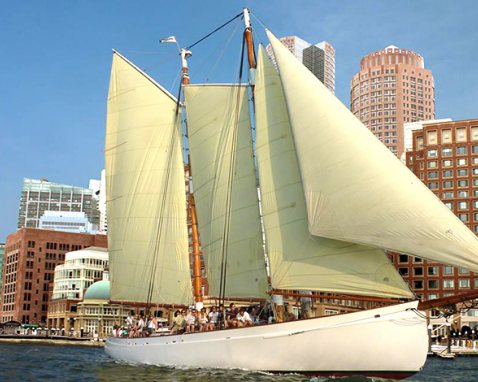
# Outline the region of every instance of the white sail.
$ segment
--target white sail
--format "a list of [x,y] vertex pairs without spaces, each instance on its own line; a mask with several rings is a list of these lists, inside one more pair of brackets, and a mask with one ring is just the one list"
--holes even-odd
[[415,255],[437,261],[478,271],[478,238],[356,118],[311,72],[295,59],[273,34],[267,31],[274,51],[287,104],[303,183],[308,215],[309,232],[318,236],[374,246]]
[[265,262],[263,251],[255,173],[253,163],[252,143],[249,110],[246,87],[231,85],[188,85],[185,89],[185,99],[187,106],[188,133],[195,199],[197,210],[201,246],[204,253],[208,271],[209,296],[219,296],[221,281],[223,255],[227,258],[225,291],[227,296],[240,297],[265,297],[267,289]]
[[107,124],[105,154],[106,158],[107,206],[108,220],[108,244],[110,256],[111,286],[111,299],[124,301],[187,304],[192,303],[191,280],[189,262],[184,170],[182,157],[180,123],[180,116],[176,114],[176,100],[155,82],[119,54],[115,53],[113,59],[108,100]]
[[314,236],[308,232],[307,213],[301,179],[285,101],[279,76],[261,48],[259,52],[255,92],[256,143],[263,215],[266,238],[267,251],[270,259],[272,285],[275,289],[328,291],[340,293],[387,297],[412,297],[412,293],[382,250],[366,246]]

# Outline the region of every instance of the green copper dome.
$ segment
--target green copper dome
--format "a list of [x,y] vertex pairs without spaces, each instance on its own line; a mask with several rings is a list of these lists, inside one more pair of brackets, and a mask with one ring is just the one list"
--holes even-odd
[[110,298],[110,284],[109,280],[104,280],[93,283],[88,289],[87,289],[84,295],[84,300],[109,300]]

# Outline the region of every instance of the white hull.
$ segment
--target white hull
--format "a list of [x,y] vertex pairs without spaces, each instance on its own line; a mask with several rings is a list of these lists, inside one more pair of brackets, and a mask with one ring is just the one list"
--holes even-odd
[[412,309],[416,309],[418,301],[354,313],[298,321],[244,328],[181,335],[163,336],[144,338],[107,338],[105,349],[107,354],[118,360],[133,363],[200,368],[235,368],[284,373],[291,372],[318,375],[338,375],[359,374],[397,378],[408,376],[419,371],[425,363],[428,346],[428,340],[425,320],[417,315]]

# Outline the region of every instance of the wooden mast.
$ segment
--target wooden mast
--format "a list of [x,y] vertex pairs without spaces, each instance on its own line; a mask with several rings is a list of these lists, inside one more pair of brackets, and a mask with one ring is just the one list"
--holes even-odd
[[[188,208],[191,221],[192,251],[193,279],[193,290],[196,306],[199,310],[203,306],[202,287],[201,260],[200,255],[200,247],[196,212],[194,196],[191,186],[191,181],[189,180],[188,183]],[[193,54],[184,48],[180,50],[182,67],[182,86],[187,86],[190,82],[190,80],[187,59]],[[186,176],[190,180],[192,175],[190,163],[190,157],[188,153],[188,164],[186,167]]]
[[247,51],[249,68],[252,69],[256,69],[256,62],[255,58],[253,41],[252,34],[252,27],[251,27],[249,11],[247,8],[244,8],[243,13],[245,27],[244,36],[247,46]]

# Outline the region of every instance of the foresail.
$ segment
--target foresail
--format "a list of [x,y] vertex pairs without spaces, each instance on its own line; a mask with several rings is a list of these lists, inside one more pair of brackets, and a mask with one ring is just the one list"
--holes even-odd
[[185,89],[185,98],[187,109],[188,133],[194,191],[202,251],[205,257],[210,296],[219,296],[221,288],[221,265],[224,258],[227,264],[225,290],[226,296],[241,297],[265,297],[267,289],[265,262],[263,251],[255,172],[253,164],[252,143],[246,87],[237,85],[187,85]]
[[291,55],[275,36],[268,32],[278,66],[288,108],[306,201],[309,230],[313,235],[374,246],[406,253],[433,260],[478,271],[478,238],[355,117],[315,76]]
[[260,48],[255,91],[256,143],[263,215],[266,238],[266,246],[270,261],[272,285],[274,289],[301,290],[314,290],[350,294],[386,297],[412,297],[412,294],[383,251],[375,248],[313,236],[308,232],[307,213],[301,179],[286,106],[279,76]]
[[176,100],[155,82],[119,54],[114,53],[108,99],[105,157],[106,167],[108,229],[108,244],[110,256],[111,286],[111,300],[119,301],[188,304],[192,302],[191,281],[189,262],[184,170],[181,145],[180,116],[176,114]]

